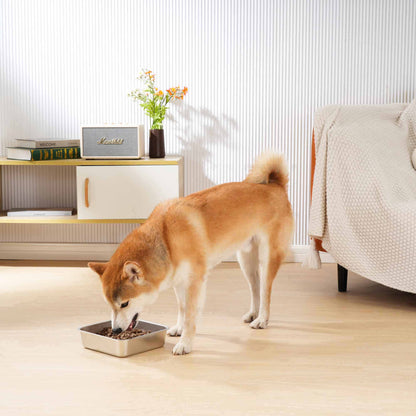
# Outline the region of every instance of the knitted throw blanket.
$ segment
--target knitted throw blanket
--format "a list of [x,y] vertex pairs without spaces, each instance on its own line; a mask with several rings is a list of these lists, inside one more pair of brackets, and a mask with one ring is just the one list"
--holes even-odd
[[342,266],[367,278],[388,286],[405,291],[416,293],[416,170],[412,167],[411,156],[416,147],[416,100],[409,104],[400,104],[365,106],[329,106],[316,111],[314,126],[316,150],[316,165],[310,215],[309,235],[322,239],[323,246]]

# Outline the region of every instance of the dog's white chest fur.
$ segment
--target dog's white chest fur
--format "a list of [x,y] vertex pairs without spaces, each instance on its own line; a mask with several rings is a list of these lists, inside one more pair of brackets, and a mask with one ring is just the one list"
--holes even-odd
[[187,261],[182,261],[176,269],[172,269],[167,275],[165,279],[160,283],[159,290],[162,291],[174,287],[188,283],[191,267],[190,263]]

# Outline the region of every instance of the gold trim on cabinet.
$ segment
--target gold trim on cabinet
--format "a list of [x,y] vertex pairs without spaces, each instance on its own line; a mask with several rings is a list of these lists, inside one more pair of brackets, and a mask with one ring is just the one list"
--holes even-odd
[[182,163],[182,156],[167,156],[166,158],[160,159],[154,159],[146,158],[133,160],[131,159],[105,160],[99,159],[101,160],[93,159],[95,160],[85,159],[67,159],[55,160],[33,161],[28,161],[16,160],[4,158],[0,158],[0,165],[20,165],[33,166],[37,165],[50,166],[111,166],[146,165],[178,165]]

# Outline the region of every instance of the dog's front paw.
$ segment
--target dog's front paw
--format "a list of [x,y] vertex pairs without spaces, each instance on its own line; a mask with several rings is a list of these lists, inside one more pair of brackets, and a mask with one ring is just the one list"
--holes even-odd
[[248,312],[242,316],[242,318],[243,322],[248,323],[252,322],[253,320],[257,318],[258,314],[257,312],[250,311]]
[[190,344],[180,340],[174,347],[172,353],[175,355],[182,355],[190,353],[192,348]]
[[174,337],[183,335],[182,334],[182,327],[176,325],[172,327],[167,331],[167,333],[168,335]]
[[268,324],[268,320],[267,319],[263,319],[259,317],[258,317],[250,323],[250,327],[256,329],[262,329],[266,328]]

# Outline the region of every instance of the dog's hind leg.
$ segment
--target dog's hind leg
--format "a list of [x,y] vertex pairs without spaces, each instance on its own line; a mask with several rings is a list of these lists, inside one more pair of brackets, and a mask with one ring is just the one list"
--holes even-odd
[[260,304],[258,317],[251,322],[250,326],[255,329],[266,328],[268,323],[270,312],[270,305],[272,285],[275,277],[281,264],[284,259],[286,250],[272,245],[265,241],[261,241],[259,245],[260,280]]
[[174,288],[175,294],[177,299],[178,307],[178,314],[177,321],[176,325],[170,328],[166,333],[170,336],[179,336],[182,334],[183,328],[185,309],[186,293],[186,289],[184,285],[179,285]]
[[259,286],[259,269],[258,246],[253,240],[248,247],[237,252],[237,258],[241,268],[250,288],[251,299],[249,311],[243,315],[242,320],[247,323],[251,322],[258,317],[260,299]]
[[206,283],[206,279],[205,270],[202,272],[191,272],[185,294],[185,300],[184,317],[182,334],[180,339],[173,349],[173,355],[180,355],[191,352],[193,339],[196,331],[196,321],[199,313],[202,309],[205,295]]

